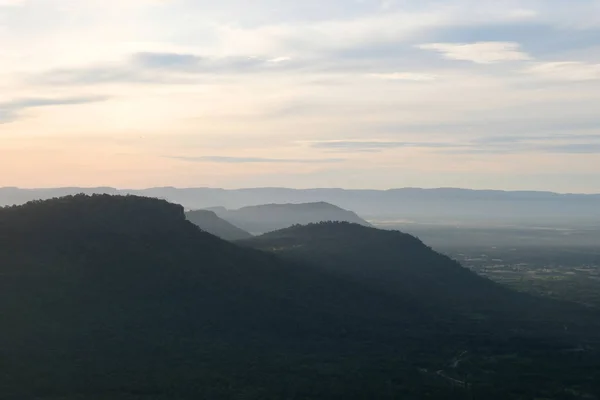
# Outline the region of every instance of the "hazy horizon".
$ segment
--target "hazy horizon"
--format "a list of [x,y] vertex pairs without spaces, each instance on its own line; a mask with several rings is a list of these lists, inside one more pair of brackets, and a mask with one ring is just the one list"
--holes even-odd
[[391,187],[462,187],[474,189],[530,190],[585,193],[600,193],[600,118],[597,112],[600,96],[600,1],[592,0],[574,2],[525,0],[502,2],[463,0],[457,1],[331,0],[280,1],[258,0],[250,7],[243,1],[127,0],[117,2],[61,0],[0,0],[0,186],[37,187],[87,186],[146,187],[331,187],[384,189]]
[[114,189],[118,191],[139,191],[155,189],[170,189],[183,190],[198,189],[219,190],[232,191],[255,190],[269,190],[267,189],[280,190],[305,191],[312,190],[330,190],[353,191],[375,191],[380,192],[400,190],[421,190],[425,191],[448,190],[464,191],[483,192],[497,192],[516,193],[520,192],[543,193],[563,195],[600,195],[600,191],[596,192],[564,192],[549,190],[529,190],[525,189],[519,190],[486,188],[478,189],[463,187],[418,187],[414,186],[379,188],[381,189],[367,187],[349,188],[329,186],[311,187],[312,186],[300,187],[283,186],[231,187],[205,186],[168,186],[122,187],[108,185],[88,186],[67,185],[66,186],[31,187],[15,186],[0,186],[0,189],[39,190],[81,189],[83,190],[104,189]]

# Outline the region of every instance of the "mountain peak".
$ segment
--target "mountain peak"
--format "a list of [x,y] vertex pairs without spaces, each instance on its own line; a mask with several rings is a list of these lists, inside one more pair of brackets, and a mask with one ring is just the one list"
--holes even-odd
[[266,204],[262,205],[245,207],[238,210],[228,210],[213,208],[211,210],[216,212],[218,216],[247,231],[253,233],[263,233],[277,230],[300,224],[306,224],[327,221],[343,221],[350,222],[366,226],[370,226],[370,224],[355,213],[326,202],[314,202],[312,203],[300,203]]

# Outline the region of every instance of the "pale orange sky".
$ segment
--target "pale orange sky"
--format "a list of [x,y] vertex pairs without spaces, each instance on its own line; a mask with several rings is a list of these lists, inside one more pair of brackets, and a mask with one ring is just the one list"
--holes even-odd
[[73,0],[0,0],[0,186],[41,187],[64,186],[108,186],[136,188],[154,186],[208,186],[232,188],[258,186],[382,188],[410,186],[553,190],[564,192],[600,192],[600,19],[600,1],[454,1],[450,2],[353,0],[257,1],[226,0],[218,2],[182,0],[77,1]]

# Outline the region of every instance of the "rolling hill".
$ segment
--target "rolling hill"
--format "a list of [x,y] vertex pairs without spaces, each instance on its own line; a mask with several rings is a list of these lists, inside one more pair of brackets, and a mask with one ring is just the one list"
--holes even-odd
[[207,210],[197,210],[186,212],[186,218],[203,230],[225,240],[232,241],[252,238],[251,234],[241,229],[217,216],[215,212]]
[[[572,393],[594,393],[598,388],[597,352],[576,327],[588,320],[566,320],[571,332],[555,327],[561,314],[528,322],[495,308],[502,300],[491,301],[488,307],[477,309],[482,318],[473,318],[463,300],[486,302],[476,285],[485,283],[411,238],[396,234],[384,237],[377,230],[349,224],[321,224],[327,234],[312,231],[314,226],[283,231],[290,237],[276,246],[306,245],[304,252],[275,255],[227,242],[203,231],[187,220],[183,208],[160,200],[131,196],[77,195],[0,209],[0,313],[3,325],[0,335],[0,384],[4,398],[78,399],[246,399],[415,398],[452,399],[475,398],[498,399],[545,397],[576,398]],[[426,291],[410,290],[408,280],[399,291],[381,283],[390,255],[407,254],[405,261],[418,271],[404,277]],[[357,281],[357,270],[341,275],[339,267],[358,255],[351,268],[361,264],[380,276]],[[442,287],[445,279],[464,292],[456,304],[445,302],[458,290]],[[515,293],[485,286],[495,300]]]

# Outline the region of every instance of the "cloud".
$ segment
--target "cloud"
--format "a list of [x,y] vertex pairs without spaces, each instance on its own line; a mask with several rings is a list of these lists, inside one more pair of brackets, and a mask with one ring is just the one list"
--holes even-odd
[[91,103],[104,101],[108,99],[108,97],[102,96],[83,96],[81,97],[49,98],[44,97],[36,98],[23,98],[0,103],[0,122],[11,122],[18,118],[19,113],[27,109],[34,108],[52,106],[74,105]]
[[144,52],[135,54],[132,58],[133,63],[144,68],[172,69],[183,70],[198,68],[197,67],[201,64],[204,59],[196,55],[189,54],[169,53],[158,53]]
[[600,154],[600,142],[561,143],[559,144],[552,143],[552,140],[546,141],[541,137],[539,142],[533,142],[519,141],[499,143],[471,143],[467,146],[451,148],[443,151],[452,154],[546,154]]
[[600,80],[600,64],[596,64],[580,62],[548,62],[544,63],[537,63],[525,69],[524,72],[535,75],[541,78],[554,80],[579,81]]
[[420,73],[412,72],[395,72],[393,73],[378,73],[370,74],[371,77],[380,79],[384,80],[401,81],[416,81],[420,82],[425,81],[435,81],[438,77],[437,75]]
[[386,2],[383,8],[381,2],[373,0],[335,1],[337,7],[338,11],[355,9],[370,4],[370,9],[355,14],[342,17],[338,15],[334,18],[323,18],[317,14],[308,19],[301,16],[307,9],[322,10],[335,2],[331,0],[313,7],[283,4],[277,9],[295,8],[296,18],[283,22],[277,19],[259,24],[233,24],[229,22],[219,27],[219,34],[227,51],[261,54],[274,51],[288,51],[293,54],[324,53],[346,49],[391,43],[398,45],[403,43],[410,44],[420,37],[438,29],[529,21],[538,16],[538,10],[525,8],[520,4],[515,9],[514,4],[497,4],[487,1],[463,1],[455,2],[419,1]]
[[469,61],[480,64],[488,64],[502,62],[531,60],[530,56],[520,50],[520,44],[513,42],[477,42],[472,44],[458,43],[431,43],[418,45],[417,47],[424,50],[432,50],[443,54],[444,57],[449,59]]
[[158,70],[196,74],[197,73],[240,73],[282,69],[291,65],[292,58],[288,57],[274,57],[240,56],[214,57],[204,56],[193,54],[169,53],[158,53],[144,52],[133,55],[129,64],[132,67],[147,70]]
[[409,148],[418,149],[433,149],[443,153],[454,154],[506,154],[529,153],[576,154],[593,154],[600,153],[600,134],[576,135],[561,134],[563,135],[547,135],[531,136],[523,135],[501,136],[486,136],[470,139],[439,142],[376,141],[339,140],[303,142],[312,148],[345,152],[380,152],[386,150]]
[[47,72],[35,78],[35,81],[51,84],[93,84],[119,82],[142,83],[189,83],[189,79],[195,75],[208,74],[230,74],[257,73],[271,71],[287,71],[298,66],[290,57],[251,57],[245,56],[211,57],[193,54],[161,52],[142,52],[131,55],[129,59],[121,64],[111,65],[102,65],[72,69],[60,69]]
[[[593,154],[600,153],[600,134],[557,134],[553,135],[516,135],[484,137],[478,138],[469,142],[466,151],[470,153],[491,153],[500,154],[523,153],[575,154]],[[454,149],[453,153],[460,153],[462,149]]]
[[268,59],[267,62],[270,63],[276,63],[274,64],[281,63],[290,61],[293,59],[290,57],[275,57],[277,58]]
[[10,110],[4,110],[0,108],[0,124],[12,122],[17,119],[16,113]]
[[136,69],[126,65],[119,65],[117,66],[94,66],[85,68],[67,69],[58,69],[49,71],[36,76],[31,79],[31,82],[52,85],[78,85],[101,84],[121,82],[132,83],[144,83],[148,84],[155,83],[189,83],[189,80],[182,77],[165,76],[165,74],[158,70],[152,71],[150,70]]
[[28,98],[13,100],[8,102],[0,103],[0,109],[23,109],[36,107],[40,107],[62,105],[69,105],[90,103],[94,102],[105,101],[108,97],[98,96],[84,96],[82,97],[52,98]]
[[539,18],[529,21],[521,21],[505,23],[486,23],[474,25],[445,27],[433,30],[424,36],[420,43],[459,43],[486,42],[504,42],[519,43],[521,48],[526,49],[530,55],[535,55],[535,58],[548,60],[558,57],[564,58],[564,53],[581,52],[578,57],[586,58],[591,55],[588,51],[597,46],[600,41],[600,29],[596,28],[584,29],[571,28]]
[[600,134],[554,134],[550,135],[517,135],[495,136],[487,136],[476,139],[474,142],[484,144],[499,144],[520,143],[529,142],[527,143],[566,141],[582,141],[586,142],[592,140],[596,140],[600,141]]
[[553,145],[549,145],[541,146],[539,150],[550,153],[575,154],[600,154],[600,143],[569,143],[567,144]]
[[276,163],[293,164],[316,163],[335,163],[344,162],[346,159],[338,158],[305,159],[289,159],[273,158],[251,157],[240,157],[218,156],[206,156],[192,157],[177,156],[173,157],[167,157],[169,158],[192,162],[228,163],[229,164],[260,163]]
[[414,142],[392,141],[369,141],[347,140],[334,140],[330,141],[319,141],[307,142],[310,147],[318,149],[323,149],[354,152],[357,151],[380,151],[388,149],[403,148],[439,148],[458,147],[458,145],[453,143],[437,142]]

